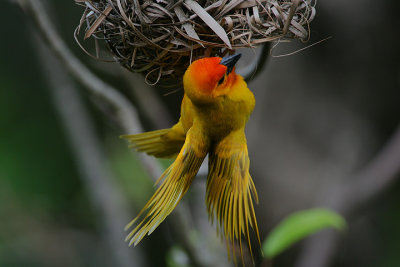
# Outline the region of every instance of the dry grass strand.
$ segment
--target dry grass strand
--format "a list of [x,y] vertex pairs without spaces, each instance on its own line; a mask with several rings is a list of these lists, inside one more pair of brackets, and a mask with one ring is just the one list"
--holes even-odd
[[172,1],[154,0],[77,0],[76,3],[85,7],[82,17],[75,33],[78,41],[79,28],[85,27],[84,39],[93,38],[100,41],[104,40],[111,51],[115,60],[130,71],[143,73],[149,84],[169,85],[181,83],[182,75],[191,61],[204,56],[221,56],[233,50],[240,48],[253,47],[259,44],[280,39],[298,39],[307,40],[309,33],[309,23],[314,19],[316,12],[315,8],[316,0],[201,0],[197,1],[189,0]]

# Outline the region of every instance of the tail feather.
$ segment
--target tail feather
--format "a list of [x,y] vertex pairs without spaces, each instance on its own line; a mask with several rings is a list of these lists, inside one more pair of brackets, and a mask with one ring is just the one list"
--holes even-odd
[[[250,253],[253,259],[253,254],[250,237],[250,229],[251,227],[254,231],[260,246],[259,233],[253,203],[253,199],[258,203],[258,197],[251,177],[249,173],[249,161],[245,136],[244,133],[237,133],[226,138],[216,146],[210,154],[209,169],[209,174],[207,180],[207,192],[206,199],[209,216],[212,222],[216,217],[217,223],[217,230],[220,235],[225,237],[230,245],[238,244],[241,254],[242,262],[244,262],[243,255],[243,245],[241,239],[242,235],[245,237]],[[228,257],[230,254],[228,249]]]
[[[129,246],[133,244],[136,246],[146,234],[151,234],[168,215],[172,212],[188,189],[199,169],[207,153],[208,147],[200,142],[199,144],[199,140],[188,135],[187,139],[176,159],[172,165],[163,173],[156,183],[157,184],[161,184],[151,198],[137,216],[125,228],[125,230],[129,229],[139,218],[143,217],[140,223],[130,232],[126,238],[126,241],[130,240]],[[143,214],[147,211],[146,215]]]

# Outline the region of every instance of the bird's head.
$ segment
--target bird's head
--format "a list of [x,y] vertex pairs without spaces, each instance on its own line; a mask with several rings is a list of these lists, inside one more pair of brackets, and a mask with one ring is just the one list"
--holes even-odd
[[183,82],[185,93],[193,100],[198,100],[201,102],[211,100],[216,97],[227,94],[235,83],[239,76],[235,72],[235,65],[240,58],[242,54],[234,54],[236,55],[227,56],[223,58],[217,57],[211,57],[199,59],[195,61],[189,66],[184,75]]

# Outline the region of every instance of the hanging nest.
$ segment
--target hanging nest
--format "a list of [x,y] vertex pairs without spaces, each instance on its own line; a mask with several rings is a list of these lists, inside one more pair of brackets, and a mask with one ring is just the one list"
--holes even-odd
[[222,56],[232,50],[249,47],[283,38],[290,39],[307,39],[309,35],[309,24],[316,15],[315,5],[317,0],[288,0],[284,1],[272,0],[181,0],[177,1],[165,0],[75,0],[85,8],[82,18],[75,32],[76,41],[78,40],[80,28],[85,25],[85,32],[84,39],[93,38],[98,42],[104,40],[111,51],[115,60],[129,70],[144,74],[147,82],[151,84],[175,84],[180,82],[184,72],[192,60],[206,56]]

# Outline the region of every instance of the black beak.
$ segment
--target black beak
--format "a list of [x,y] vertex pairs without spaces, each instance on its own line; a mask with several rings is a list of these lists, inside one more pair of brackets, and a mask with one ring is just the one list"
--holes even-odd
[[219,63],[227,67],[227,71],[226,74],[228,75],[233,69],[235,65],[238,61],[240,59],[241,55],[240,53],[236,54],[224,57]]

